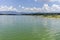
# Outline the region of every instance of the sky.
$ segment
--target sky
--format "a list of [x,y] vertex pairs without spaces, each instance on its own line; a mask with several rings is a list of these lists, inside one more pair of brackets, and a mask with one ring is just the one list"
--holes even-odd
[[60,14],[60,0],[0,0],[0,11],[11,11],[24,12],[59,12]]

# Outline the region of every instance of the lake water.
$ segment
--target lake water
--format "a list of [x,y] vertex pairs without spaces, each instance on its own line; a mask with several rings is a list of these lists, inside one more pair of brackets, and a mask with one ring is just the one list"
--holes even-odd
[[13,16],[9,15],[11,16],[7,15],[0,15],[0,40],[60,40],[60,18],[55,19],[57,18],[44,18],[41,16],[20,16],[22,15],[18,16]]

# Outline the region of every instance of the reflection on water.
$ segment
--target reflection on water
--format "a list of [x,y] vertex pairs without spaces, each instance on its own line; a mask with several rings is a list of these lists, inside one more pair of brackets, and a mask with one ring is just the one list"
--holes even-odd
[[4,16],[0,16],[0,40],[60,40],[60,18],[56,19],[57,18],[44,18],[41,16],[6,16],[2,15]]

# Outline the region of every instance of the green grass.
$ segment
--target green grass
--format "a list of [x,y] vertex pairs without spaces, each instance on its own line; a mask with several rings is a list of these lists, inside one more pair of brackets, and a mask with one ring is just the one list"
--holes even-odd
[[60,18],[60,15],[43,15],[43,17],[48,18]]

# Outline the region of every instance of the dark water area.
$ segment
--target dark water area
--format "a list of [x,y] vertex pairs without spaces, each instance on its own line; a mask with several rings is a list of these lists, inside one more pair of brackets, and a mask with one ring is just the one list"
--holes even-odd
[[20,15],[20,16],[6,15],[0,15],[0,40],[60,40],[60,18],[56,19],[57,18],[45,18],[41,16],[27,16],[23,15],[25,16],[21,15],[23,16]]

